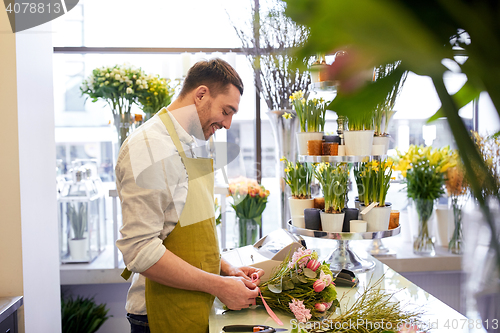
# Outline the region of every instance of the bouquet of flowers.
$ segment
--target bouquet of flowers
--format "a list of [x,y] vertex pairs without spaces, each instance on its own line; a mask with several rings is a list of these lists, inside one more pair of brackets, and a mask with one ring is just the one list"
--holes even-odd
[[259,228],[262,225],[261,216],[266,206],[268,197],[270,193],[264,186],[260,185],[254,180],[251,180],[243,177],[234,181],[229,184],[229,193],[233,199],[234,203],[232,205],[237,217],[237,224],[239,232],[239,241],[238,246],[244,246],[252,244],[256,241]]
[[325,202],[325,213],[340,213],[345,206],[349,176],[349,169],[348,164],[342,163],[337,166],[327,163],[320,163],[314,170],[314,174],[316,178],[320,183],[323,191]]
[[401,171],[402,176],[406,178],[407,192],[407,196],[415,201],[416,208],[419,220],[419,234],[414,243],[414,253],[419,254],[434,255],[434,245],[429,233],[428,222],[432,214],[434,207],[434,201],[444,194],[445,174],[449,168],[455,166],[456,162],[456,152],[448,147],[437,149],[430,146],[426,147],[411,145],[407,153],[403,154],[398,151],[398,156],[399,160],[395,169]]
[[405,154],[398,152],[398,161],[395,169],[401,171],[402,176],[406,178],[407,190],[408,197],[415,200],[434,200],[440,197],[444,192],[445,178],[445,174],[449,168],[456,165],[456,151],[452,150],[449,146],[438,149],[431,146],[426,147],[411,145]]
[[174,96],[176,87],[178,86],[178,81],[176,85],[169,79],[160,78],[158,74],[155,76],[148,76],[146,81],[147,89],[142,92],[138,98],[138,102],[142,105],[142,109],[147,116],[147,118],[150,118],[157,112],[162,108],[168,106],[171,102],[173,96]]
[[257,181],[242,177],[237,179],[229,184],[229,193],[235,202],[231,205],[239,218],[250,219],[261,216],[267,204],[267,199],[270,194],[269,190],[266,190],[264,186],[257,183]]
[[88,95],[94,103],[99,99],[105,100],[111,108],[114,115],[119,114],[130,113],[131,106],[135,103],[137,104],[139,96],[148,89],[148,78],[142,69],[126,65],[121,66],[117,65],[111,67],[103,67],[94,69],[88,79],[83,81],[80,89],[83,95]]
[[279,161],[283,161],[285,165],[285,178],[284,176],[285,181],[290,187],[292,196],[297,199],[307,199],[311,198],[311,184],[313,176],[313,169],[311,164],[305,163],[298,163],[300,162],[293,163],[289,161],[284,157]]
[[[267,304],[272,309],[281,309],[293,315],[300,322],[305,322],[311,319],[319,319],[336,308],[340,306],[337,296],[337,292],[333,282],[334,278],[328,264],[319,262],[317,253],[309,249],[300,248],[293,254],[291,258],[286,258],[276,269],[270,279],[266,282],[260,285],[261,293]],[[262,305],[262,300],[257,297],[257,303]]]
[[297,114],[299,120],[300,126],[302,132],[320,132],[324,131],[325,119],[326,107],[326,103],[322,98],[320,99],[312,98],[314,99],[305,99],[302,91],[299,91],[292,94],[289,98]]
[[370,205],[373,202],[378,202],[381,207],[385,206],[385,201],[388,190],[390,186],[390,181],[392,177],[392,172],[394,168],[394,162],[390,159],[386,159],[382,161],[363,162],[360,166],[354,166],[354,173],[358,189],[359,199],[366,206]]

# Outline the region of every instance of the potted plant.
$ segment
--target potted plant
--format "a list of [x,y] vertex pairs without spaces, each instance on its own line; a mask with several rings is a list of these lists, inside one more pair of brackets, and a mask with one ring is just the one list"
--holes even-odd
[[[304,209],[309,208],[314,208],[314,200],[311,196],[311,184],[313,176],[313,168],[311,164],[307,163],[301,163],[297,162],[293,163],[282,157],[281,161],[283,161],[285,165],[284,171],[285,175],[284,179],[286,184],[290,187],[291,195],[289,198],[290,209],[292,218],[292,223],[294,217],[304,216]],[[303,223],[296,226],[300,227],[304,227]]]
[[[364,162],[354,168],[354,173],[357,185],[360,202],[360,211],[362,212],[363,220],[367,221],[367,232],[388,230],[391,210],[391,205],[386,202],[386,197],[390,184],[394,164],[391,159],[386,159],[381,161],[374,160],[370,162]],[[379,203],[367,213],[363,213],[363,209],[374,203]]]
[[110,309],[106,309],[106,304],[101,304],[97,305],[93,298],[86,298],[78,295],[75,300],[73,297],[61,298],[61,309],[62,331],[64,333],[93,333],[99,330],[99,329],[106,321],[110,316],[106,315]]
[[[353,113],[345,115],[347,122],[348,130],[343,132],[345,149],[345,155],[364,156],[371,155],[373,142],[374,132],[373,112],[371,113],[359,114]],[[336,112],[340,115],[343,113]]]
[[87,224],[88,217],[87,212],[87,203],[67,203],[67,213],[68,219],[70,223],[73,236],[68,241],[69,251],[72,259],[76,261],[88,259],[89,242],[86,236]]
[[400,153],[398,150],[398,161],[396,165],[396,170],[401,171],[401,175],[405,178],[407,193],[408,198],[413,200],[416,206],[419,222],[418,235],[414,243],[414,253],[424,255],[435,255],[434,244],[429,232],[429,220],[433,211],[435,201],[444,193],[445,177],[446,171],[451,167],[455,166],[454,151],[448,147],[437,149],[430,146],[426,147],[411,145],[406,153]]
[[233,199],[233,203],[232,206],[235,211],[237,219],[236,224],[238,226],[239,236],[239,247],[253,244],[256,242],[259,229],[262,225],[262,214],[267,204],[267,199],[270,193],[264,186],[257,183],[257,181],[248,179],[243,177],[241,177],[229,183],[229,193]]
[[103,67],[94,69],[89,77],[82,82],[80,89],[83,95],[88,95],[92,100],[92,102],[96,102],[102,98],[111,108],[120,146],[125,140],[130,132],[133,121],[131,117],[131,108],[133,104],[138,104],[138,97],[149,88],[147,81],[152,78],[147,76],[140,68],[127,65],[120,66],[116,65],[111,67]]
[[344,216],[343,210],[345,206],[348,189],[349,171],[349,166],[345,163],[341,163],[336,166],[328,163],[320,163],[314,170],[314,175],[321,185],[321,186],[325,200],[325,209],[320,216],[323,231],[338,232],[342,232]]
[[[387,154],[390,136],[388,130],[389,123],[395,113],[393,110],[397,97],[401,91],[407,76],[408,72],[404,71],[400,75],[399,79],[395,81],[391,89],[376,106],[374,114],[375,134],[374,132],[373,148],[372,155],[378,155]],[[375,81],[386,77],[395,71],[396,68],[400,65],[400,61],[390,63],[381,65],[376,67],[374,73],[374,79]],[[378,149],[379,146],[383,146],[383,150]]]
[[290,95],[290,100],[292,103],[298,119],[299,123],[300,132],[297,132],[298,151],[299,155],[307,155],[308,153],[307,145],[309,140],[322,140],[323,136],[325,122],[326,104],[322,98],[318,99],[314,98],[310,99],[305,97],[303,91],[299,91]]

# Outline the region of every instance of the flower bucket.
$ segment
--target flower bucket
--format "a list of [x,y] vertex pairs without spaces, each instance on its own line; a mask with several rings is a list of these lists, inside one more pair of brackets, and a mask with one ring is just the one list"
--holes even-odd
[[[362,219],[367,222],[367,232],[385,231],[389,229],[389,224],[391,209],[392,205],[387,205],[383,207],[375,207],[371,209],[368,213],[362,215]],[[362,211],[366,207],[362,204],[360,210]]]
[[322,229],[323,231],[332,232],[342,232],[345,214],[343,213],[337,213],[339,214],[321,212],[320,216],[321,220]]
[[345,144],[345,154],[348,156],[366,156],[371,155],[374,136],[374,130],[366,130],[362,131],[347,131],[343,132]]
[[289,204],[291,212],[291,216],[304,216],[304,209],[310,208],[314,208],[314,199],[298,199],[291,197],[289,197]]
[[237,217],[237,221],[236,223],[238,227],[238,240],[239,238],[238,246],[241,247],[249,245],[253,245],[257,240],[259,232],[259,222],[261,218],[260,216],[255,218],[243,218]]
[[298,146],[298,151],[299,155],[307,155],[307,142],[310,140],[322,140],[323,136],[323,132],[297,132],[296,134]]
[[[383,155],[387,154],[389,146],[389,142],[390,138],[389,136],[375,136],[373,139],[373,145],[384,145],[383,154],[379,154],[381,155]],[[374,153],[373,153],[373,155],[378,155]]]

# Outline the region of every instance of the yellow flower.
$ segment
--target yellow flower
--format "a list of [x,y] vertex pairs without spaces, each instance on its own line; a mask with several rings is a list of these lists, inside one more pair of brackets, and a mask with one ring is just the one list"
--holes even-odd
[[291,113],[286,112],[281,116],[286,119],[291,119],[292,117]]

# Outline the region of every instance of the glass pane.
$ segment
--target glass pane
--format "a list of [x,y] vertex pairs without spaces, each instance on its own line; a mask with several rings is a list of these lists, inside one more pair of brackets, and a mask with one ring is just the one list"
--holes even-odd
[[[222,47],[227,48],[240,47],[240,43],[229,20],[228,14],[225,9],[229,3],[233,7],[241,8],[244,4],[237,2],[232,3],[225,0],[204,1],[200,0],[174,1],[144,0],[140,1],[120,0],[94,1],[80,0],[79,5],[65,15],[54,21],[53,29],[56,35],[54,46],[62,47],[68,46],[107,47],[198,47],[207,48]],[[79,17],[83,17],[83,25],[76,29],[74,23]]]

